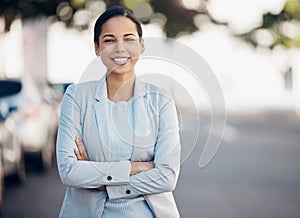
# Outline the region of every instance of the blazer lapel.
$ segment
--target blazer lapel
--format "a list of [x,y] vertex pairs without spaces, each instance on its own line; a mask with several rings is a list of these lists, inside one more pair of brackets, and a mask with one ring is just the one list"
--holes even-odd
[[109,136],[108,130],[109,132],[108,113],[107,96],[106,79],[106,75],[102,78],[101,78],[99,87],[96,92],[94,102],[94,110],[96,123],[98,130],[99,139],[101,143],[101,147],[103,154],[104,158],[107,162],[111,160],[111,154]]
[[146,93],[146,84],[142,81],[136,78],[135,84],[133,104],[134,127],[134,148],[131,160],[139,161],[143,156],[147,154],[147,151],[151,150],[153,147],[154,131],[152,123],[153,116],[148,109],[149,104],[147,95],[152,93]]
[[[133,126],[134,134],[134,150],[132,156],[132,160],[139,159],[137,158],[153,145],[153,135],[155,130],[151,128],[151,119],[153,119],[152,115],[149,113],[147,108],[148,104],[146,96],[146,84],[142,81],[135,77],[134,93],[133,100],[133,104],[134,128]],[[109,130],[110,132],[110,124],[108,120],[108,106],[107,97],[106,74],[100,81],[99,87],[96,91],[94,102],[94,108],[95,118],[98,130],[99,139],[101,143],[101,147],[104,157],[105,161],[111,161],[112,155],[109,137],[110,137]]]

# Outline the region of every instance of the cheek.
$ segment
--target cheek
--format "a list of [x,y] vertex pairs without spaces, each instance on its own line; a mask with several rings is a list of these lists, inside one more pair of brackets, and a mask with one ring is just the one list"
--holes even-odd
[[110,59],[109,61],[110,55],[110,53],[108,49],[104,49],[106,50],[102,50],[100,53],[100,57],[102,61],[103,64],[107,67],[109,67],[110,61],[109,63]]
[[100,46],[100,50],[99,48],[100,52],[100,54],[104,56],[108,55],[113,52],[114,48],[114,46],[112,45],[108,45],[104,46]]
[[106,63],[110,57],[113,51],[113,46],[104,46],[106,47],[101,47],[100,50],[100,56],[102,60],[103,63]]
[[141,51],[141,50],[140,46],[132,45],[131,46],[127,46],[127,47],[126,49],[129,54],[131,54],[131,56],[136,57],[138,57],[140,55]]

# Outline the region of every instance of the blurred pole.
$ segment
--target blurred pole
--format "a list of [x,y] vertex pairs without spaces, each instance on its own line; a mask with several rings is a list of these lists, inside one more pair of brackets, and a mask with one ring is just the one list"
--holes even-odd
[[44,17],[40,17],[38,18],[25,20],[23,24],[23,37],[24,59],[24,76],[30,76],[37,84],[42,85],[46,84],[47,80],[47,19]]

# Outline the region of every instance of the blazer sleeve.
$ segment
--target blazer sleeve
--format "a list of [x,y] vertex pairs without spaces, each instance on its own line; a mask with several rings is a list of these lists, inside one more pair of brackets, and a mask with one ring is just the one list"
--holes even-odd
[[107,192],[110,199],[129,198],[133,198],[139,195],[146,194],[154,194],[173,191],[176,185],[179,173],[180,165],[180,156],[181,148],[180,144],[178,122],[175,104],[170,98],[165,98],[159,112],[159,124],[157,141],[156,141],[154,158],[155,168],[145,172],[143,172],[130,176],[130,180],[128,184],[120,185],[116,186],[112,185],[106,186]]
[[76,89],[76,85],[71,85],[67,90],[62,101],[59,122],[59,126],[56,147],[58,168],[60,177],[63,183],[68,186],[83,188],[96,188],[103,185],[116,185],[127,184],[129,181],[130,169],[131,171],[130,161],[108,162],[82,161],[78,161],[74,152],[76,146],[75,139],[76,135],[82,136],[82,129],[80,121],[80,115],[81,109],[78,103],[78,99],[75,98]]

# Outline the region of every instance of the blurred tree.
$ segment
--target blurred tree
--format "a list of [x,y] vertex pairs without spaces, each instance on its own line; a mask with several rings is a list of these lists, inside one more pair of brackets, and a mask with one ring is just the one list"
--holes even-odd
[[[181,32],[186,32],[190,33],[196,31],[197,27],[193,20],[194,16],[200,13],[204,13],[201,9],[197,10],[191,10],[183,7],[180,0],[163,0],[165,1],[157,0],[98,0],[100,1],[92,0],[0,0],[0,16],[4,17],[5,21],[5,30],[6,32],[10,30],[11,23],[17,18],[25,19],[34,18],[41,16],[47,16],[45,17],[53,16],[57,20],[63,21],[69,26],[77,27],[83,29],[87,27],[82,24],[78,26],[74,20],[76,12],[80,12],[93,10],[93,7],[87,7],[92,4],[103,3],[108,7],[115,5],[121,5],[133,11],[143,23],[156,22],[160,22],[160,23],[168,37],[174,37]],[[97,15],[103,11],[99,10],[97,14]],[[91,15],[90,19],[94,17]]]
[[0,0],[0,16],[3,16],[5,20],[5,30],[6,32],[10,30],[10,27],[12,23],[16,18],[20,18],[24,19],[33,18],[41,16],[46,16],[55,15],[56,13],[56,8],[58,4],[61,1],[34,0]]
[[[255,46],[262,46],[272,48],[278,45],[283,45],[288,48],[296,47],[300,47],[300,0],[287,0],[285,5],[282,11],[278,14],[267,13],[263,15],[263,21],[261,26],[254,29],[244,34],[238,35]],[[267,39],[268,35],[269,35],[270,40],[265,41],[264,35]]]
[[[194,21],[194,17],[199,14],[203,14],[209,18],[212,22],[219,24],[226,25],[226,23],[221,23],[215,20],[205,9],[205,4],[208,0],[191,1],[179,0],[0,0],[0,16],[5,17],[5,31],[9,31],[10,26],[14,19],[20,17],[23,19],[33,18],[41,16],[52,16],[53,20],[59,20],[64,22],[69,26],[81,29],[87,28],[89,21],[103,11],[107,7],[115,5],[121,5],[132,10],[139,19],[144,23],[156,22],[162,27],[165,32],[167,37],[176,37],[180,32],[192,33],[198,29]],[[238,36],[249,42],[255,46],[264,46],[272,48],[277,45],[281,44],[287,47],[300,47],[300,36],[299,32],[300,20],[300,0],[287,0],[284,9],[278,14],[267,13],[263,15],[263,20],[262,25],[244,34]],[[193,8],[183,2],[190,2],[198,3]],[[267,41],[263,39],[267,34],[272,40]]]

